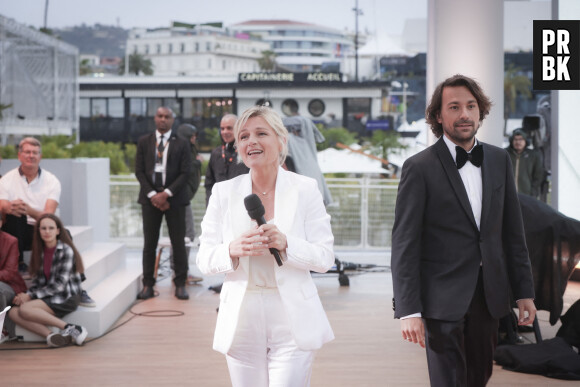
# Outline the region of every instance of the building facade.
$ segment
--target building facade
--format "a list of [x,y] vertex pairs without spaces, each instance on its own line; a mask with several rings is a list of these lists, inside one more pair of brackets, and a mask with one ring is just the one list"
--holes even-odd
[[270,49],[270,43],[243,36],[236,36],[231,34],[224,28],[205,25],[197,25],[188,27],[182,26],[154,29],[133,29],[129,34],[126,55],[137,53],[152,61],[154,74],[158,76],[194,76],[203,75],[208,77],[227,76],[235,76],[240,72],[250,72],[259,71],[258,59],[262,57],[262,52]]
[[354,56],[354,43],[352,36],[335,29],[312,24],[287,20],[251,20],[234,25],[230,27],[234,33],[260,37],[264,41],[269,43],[272,51],[276,54],[276,60],[279,70],[294,72],[307,72],[324,71],[328,69],[350,75],[354,70],[352,61]]
[[204,129],[218,128],[222,116],[227,113],[237,114],[256,104],[264,104],[272,107],[282,116],[290,114],[289,106],[296,105],[301,115],[330,127],[343,127],[363,135],[367,134],[367,122],[377,119],[386,114],[383,103],[389,92],[389,82],[343,82],[343,76],[339,73],[242,73],[237,76],[212,81],[205,78],[177,77],[136,77],[80,78],[80,114],[81,140],[86,141],[98,140],[120,142],[136,142],[139,137],[154,130],[153,118],[158,106],[170,106],[176,114],[176,124],[189,123],[197,127],[200,134],[199,142],[204,143]]

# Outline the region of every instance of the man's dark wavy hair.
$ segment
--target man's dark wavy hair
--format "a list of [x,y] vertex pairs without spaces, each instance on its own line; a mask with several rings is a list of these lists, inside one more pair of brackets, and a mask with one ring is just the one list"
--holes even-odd
[[466,76],[460,74],[456,74],[440,83],[436,88],[434,92],[429,105],[426,110],[426,121],[431,127],[433,133],[438,139],[443,133],[443,127],[438,121],[441,111],[443,89],[446,87],[456,87],[463,86],[467,88],[475,98],[478,104],[480,116],[479,118],[480,124],[489,113],[492,104],[490,99],[486,96],[481,87],[475,80]]

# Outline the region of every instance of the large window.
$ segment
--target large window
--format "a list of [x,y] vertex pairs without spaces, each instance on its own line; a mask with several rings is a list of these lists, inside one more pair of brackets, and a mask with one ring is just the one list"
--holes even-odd
[[147,117],[154,117],[159,107],[163,106],[171,108],[176,116],[181,115],[181,111],[179,101],[173,98],[147,98]]
[[106,117],[107,115],[107,100],[104,98],[94,98],[93,100],[92,98],[91,111],[91,117]]
[[79,105],[79,111],[80,117],[90,117],[90,102],[91,102],[90,98],[80,98]]
[[150,117],[154,117],[158,108],[162,106],[163,106],[163,100],[160,98],[148,98],[147,101],[147,116]]
[[131,98],[129,101],[130,108],[129,106],[130,114],[130,116],[134,117],[137,116],[145,116],[146,114],[146,99],[144,98]]
[[216,118],[220,120],[223,115],[233,112],[233,100],[230,98],[183,98],[183,114],[182,116],[184,120],[191,119],[205,119]]
[[124,99],[122,98],[109,98],[108,101],[108,115],[109,117],[118,118],[123,118],[124,116]]
[[346,101],[347,110],[346,115],[346,126],[348,130],[352,131],[357,132],[361,135],[366,135],[366,129],[365,122],[371,115],[371,98],[348,98]]

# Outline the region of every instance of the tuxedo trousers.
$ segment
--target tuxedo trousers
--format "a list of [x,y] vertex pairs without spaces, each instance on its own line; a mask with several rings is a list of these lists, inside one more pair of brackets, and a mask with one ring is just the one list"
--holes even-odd
[[247,290],[241,307],[238,324],[232,345],[226,356],[232,387],[305,387],[310,386],[310,381],[312,365],[316,351],[304,351],[299,349],[294,340],[278,289],[264,289],[260,290]]
[[497,345],[498,329],[498,320],[490,315],[485,299],[481,268],[474,294],[467,312],[464,317],[456,321],[448,321],[425,318],[426,340],[426,351],[430,381],[432,386],[451,387],[459,386],[472,387],[485,386],[492,374],[494,352]]
[[144,239],[143,256],[142,260],[143,268],[143,286],[153,286],[155,282],[154,268],[155,266],[156,252],[160,234],[160,230],[163,217],[165,217],[172,248],[173,249],[174,279],[173,279],[175,286],[184,286],[187,278],[188,266],[188,259],[185,247],[185,207],[172,205],[167,211],[161,211],[151,204],[142,204],[143,231]]

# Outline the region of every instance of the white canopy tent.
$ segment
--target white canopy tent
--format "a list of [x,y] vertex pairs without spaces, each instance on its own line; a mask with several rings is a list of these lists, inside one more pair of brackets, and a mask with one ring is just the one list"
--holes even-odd
[[318,161],[320,168],[323,173],[346,173],[369,174],[387,174],[391,172],[381,167],[381,162],[349,150],[338,150],[333,148],[329,148],[325,150],[318,152]]
[[407,146],[407,148],[389,155],[388,161],[400,168],[401,168],[406,159],[423,150],[428,146],[428,137],[430,130],[430,128],[425,119],[421,119],[411,123],[404,123],[398,128],[397,132],[419,132],[415,137],[405,137],[401,139],[401,142]]

